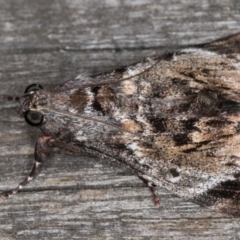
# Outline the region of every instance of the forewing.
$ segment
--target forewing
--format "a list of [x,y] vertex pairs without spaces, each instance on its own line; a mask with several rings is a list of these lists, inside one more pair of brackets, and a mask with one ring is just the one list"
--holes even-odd
[[[239,183],[240,171],[240,156],[239,147],[240,142],[239,125],[240,100],[239,96],[240,80],[240,33],[206,44],[180,50],[174,53],[169,53],[163,57],[150,59],[122,70],[96,76],[91,78],[85,77],[79,77],[56,88],[56,90],[72,91],[76,89],[87,89],[95,94],[89,105],[94,117],[97,112],[102,118],[101,124],[108,124],[111,118],[118,125],[113,134],[102,132],[98,128],[98,139],[85,141],[76,140],[76,144],[83,146],[91,153],[98,155],[108,160],[129,168],[141,177],[167,188],[202,205],[209,206],[232,215],[240,217],[240,187]],[[104,89],[111,92],[114,96],[111,100],[111,109],[107,107],[110,101],[108,97],[99,98]]]

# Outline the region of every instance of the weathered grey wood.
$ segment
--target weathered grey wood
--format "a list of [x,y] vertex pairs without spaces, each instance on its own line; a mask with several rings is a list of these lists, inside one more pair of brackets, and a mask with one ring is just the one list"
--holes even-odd
[[[169,48],[205,42],[240,31],[240,5],[237,0],[217,1],[137,0],[133,1],[113,0],[100,1],[96,0],[54,0],[50,1],[0,0],[0,93],[21,95],[27,85],[38,82],[45,87],[53,87],[76,76],[80,73],[91,74],[102,72],[138,61],[148,56],[162,53]],[[59,150],[54,150],[37,178],[18,194],[7,200],[0,200],[0,239],[148,239],[240,239],[240,231],[239,220],[202,208],[163,189],[157,188],[161,199],[161,209],[155,209],[149,191],[138,178],[129,173],[116,168],[98,159],[88,156],[69,155]],[[27,175],[33,162],[34,141],[40,133],[20,119],[15,112],[16,103],[8,102],[0,102],[0,191],[13,187]]]

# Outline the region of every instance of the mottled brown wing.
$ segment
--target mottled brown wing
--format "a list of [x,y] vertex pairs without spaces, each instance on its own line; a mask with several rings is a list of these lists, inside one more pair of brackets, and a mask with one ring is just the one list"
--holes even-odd
[[[163,186],[204,206],[210,206],[215,209],[235,216],[240,217],[240,186],[239,182],[240,172],[240,129],[239,125],[240,101],[240,60],[240,34],[236,34],[213,42],[181,50],[158,59],[154,58],[119,71],[115,71],[90,78],[81,76],[56,88],[57,90],[68,89],[66,90],[89,88],[105,86],[115,94],[116,98],[113,103],[117,111],[108,111],[118,124],[120,131],[113,137],[103,135],[102,147],[104,151],[100,155],[108,160],[112,157],[114,162],[120,162],[124,165],[130,164],[135,173],[147,180]],[[97,152],[98,142],[85,142],[85,147]],[[102,106],[107,102],[107,98],[102,102],[98,102]]]
[[[225,136],[226,142],[226,149],[227,149],[229,145],[232,149],[232,154],[227,151],[226,152],[233,161],[223,161],[224,168],[226,165],[233,170],[229,175],[229,180],[222,181],[214,187],[206,191],[206,192],[195,198],[196,202],[202,205],[213,205],[213,209],[214,208],[228,214],[236,217],[240,217],[240,175],[239,164],[240,166],[239,152],[238,152],[240,140],[239,135],[239,127],[240,111],[239,98],[234,96],[239,94],[239,77],[237,73],[235,75],[235,82],[233,82],[228,94],[224,93],[224,94],[227,99],[222,109],[223,113],[225,110],[225,116],[220,120],[223,122],[225,117],[230,119],[226,120],[223,127],[222,126],[223,130],[229,129],[229,134]],[[220,55],[226,56],[229,58],[235,59],[236,63],[239,63],[240,59],[240,33],[237,33],[220,39],[207,44],[203,44],[203,48],[217,53]],[[236,125],[235,132],[230,133],[231,132],[230,127],[234,121]],[[239,73],[239,64],[234,70]],[[231,69],[228,69],[230,73]]]

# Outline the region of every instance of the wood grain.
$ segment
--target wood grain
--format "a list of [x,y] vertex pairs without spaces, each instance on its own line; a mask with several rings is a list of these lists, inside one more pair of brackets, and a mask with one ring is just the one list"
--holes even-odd
[[[75,77],[79,74],[94,74],[127,65],[141,60],[146,57],[191,44],[202,43],[240,31],[240,6],[237,0],[218,1],[138,0],[131,1],[117,0],[70,0],[35,1],[25,0],[0,0],[0,90],[1,94],[20,95],[30,83],[40,83],[46,88],[53,87]],[[7,200],[0,200],[0,239],[6,240],[15,239],[178,239],[240,239],[240,221],[201,207],[179,197],[159,187],[158,191],[161,198],[161,207],[155,210],[150,192],[136,176],[116,168],[101,160],[88,156],[69,155],[58,149],[53,150],[38,177],[18,194]],[[0,102],[0,191],[13,187],[27,175],[33,163],[34,141],[41,133],[36,129],[27,125],[24,120],[19,118],[15,110],[17,102]]]

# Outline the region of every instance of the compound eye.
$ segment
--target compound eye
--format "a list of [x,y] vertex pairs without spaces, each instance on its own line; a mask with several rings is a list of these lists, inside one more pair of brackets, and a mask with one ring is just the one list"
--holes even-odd
[[26,93],[24,94],[37,91],[44,88],[40,85],[38,84],[32,84],[30,85],[26,88],[24,93]]
[[29,125],[34,126],[38,126],[42,124],[44,118],[42,114],[36,111],[35,111],[30,110],[26,111],[24,115],[25,119],[25,120]]

